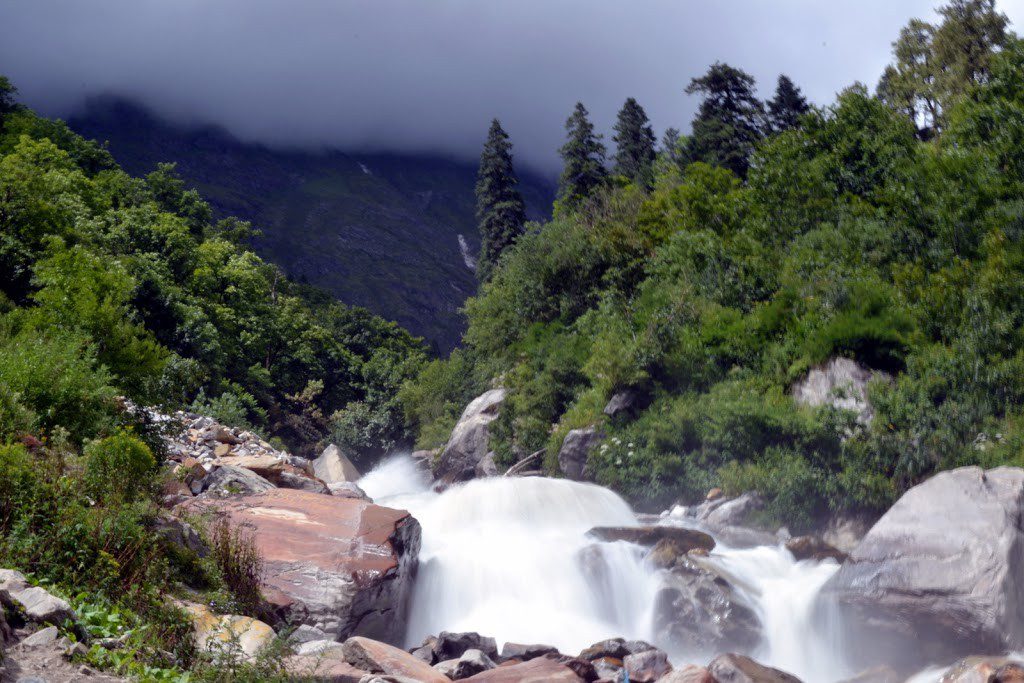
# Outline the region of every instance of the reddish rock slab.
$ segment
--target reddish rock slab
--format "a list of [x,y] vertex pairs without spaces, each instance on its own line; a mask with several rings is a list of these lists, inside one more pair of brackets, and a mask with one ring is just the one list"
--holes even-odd
[[264,595],[284,622],[294,626],[304,623],[320,629],[338,641],[356,633],[395,643],[404,636],[408,601],[420,546],[420,525],[407,511],[390,509],[364,500],[329,496],[293,489],[275,489],[261,493],[220,499],[192,499],[177,507],[183,513],[226,516],[232,525],[250,530],[264,562]]
[[576,674],[572,669],[552,659],[545,657],[541,657],[519,664],[502,666],[473,676],[463,680],[467,682],[480,683],[583,683],[583,679]]
[[371,673],[407,677],[422,683],[449,683],[450,679],[422,660],[396,647],[364,637],[355,636],[346,640],[342,647],[344,658],[352,666]]

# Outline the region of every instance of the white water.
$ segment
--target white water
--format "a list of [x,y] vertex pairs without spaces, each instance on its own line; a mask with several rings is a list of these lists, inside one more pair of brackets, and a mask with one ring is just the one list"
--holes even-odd
[[[587,579],[579,554],[594,543],[584,535],[595,526],[636,526],[636,517],[627,504],[613,492],[598,486],[558,479],[497,477],[472,481],[436,494],[408,457],[395,457],[381,464],[358,483],[376,502],[409,510],[422,524],[423,542],[407,637],[410,646],[439,631],[475,631],[495,637],[498,642],[547,643],[571,654],[601,639],[618,636],[644,639],[659,645],[651,627],[654,600],[663,576],[643,560],[641,548],[624,542],[599,544],[601,581]],[[811,613],[816,594],[838,566],[834,563],[796,562],[783,547],[766,546],[742,550],[718,547],[708,560],[729,576],[762,621],[766,640],[754,654],[761,662],[789,671],[808,683],[836,680],[844,676],[837,647],[812,624]],[[672,653],[676,663],[705,662],[709,653]]]

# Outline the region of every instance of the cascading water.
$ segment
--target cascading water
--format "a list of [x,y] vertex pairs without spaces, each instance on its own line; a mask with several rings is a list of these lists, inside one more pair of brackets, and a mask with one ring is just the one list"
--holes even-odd
[[[614,493],[599,486],[559,479],[498,477],[474,480],[436,494],[408,456],[387,459],[358,483],[380,504],[409,509],[423,528],[421,562],[410,615],[408,638],[410,646],[439,631],[476,631],[504,641],[551,644],[564,652],[575,652],[598,640],[616,636],[645,639],[660,646],[653,628],[653,607],[664,575],[644,561],[642,549],[624,542],[595,544],[585,533],[594,526],[635,526],[638,520],[628,505]],[[818,591],[837,568],[835,563],[796,562],[783,547],[765,546],[741,550],[719,546],[707,560],[730,578],[761,619],[766,640],[755,656],[765,663],[791,672],[809,683],[841,679],[837,649],[812,626],[812,607]],[[679,662],[702,660],[710,653],[671,652]]]

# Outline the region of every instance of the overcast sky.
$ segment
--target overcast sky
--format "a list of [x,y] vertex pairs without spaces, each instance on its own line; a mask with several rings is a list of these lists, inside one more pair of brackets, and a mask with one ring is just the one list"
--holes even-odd
[[[553,170],[565,120],[576,100],[584,101],[599,128],[608,133],[623,99],[633,95],[647,109],[658,134],[671,125],[687,130],[696,102],[682,93],[689,80],[718,59],[753,73],[763,96],[769,96],[779,72],[788,74],[816,104],[829,103],[837,91],[858,79],[873,86],[890,56],[890,43],[910,17],[932,18],[935,0],[284,0],[0,0],[0,68],[20,89],[23,101],[45,114],[67,116],[90,94],[115,93],[138,98],[168,117],[221,124],[239,137],[271,144],[441,152],[476,158],[490,118],[499,116],[512,138],[519,159]],[[1000,7],[1018,27],[1024,20],[1024,0],[1001,0]]]

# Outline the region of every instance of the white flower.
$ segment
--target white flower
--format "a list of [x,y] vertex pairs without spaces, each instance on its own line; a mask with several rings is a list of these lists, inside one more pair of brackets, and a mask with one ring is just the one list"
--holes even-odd
[[635,454],[635,452],[631,450],[627,452],[629,457],[633,457]]
[[622,461],[621,456],[620,458],[616,458],[615,464],[618,465],[622,465]]

